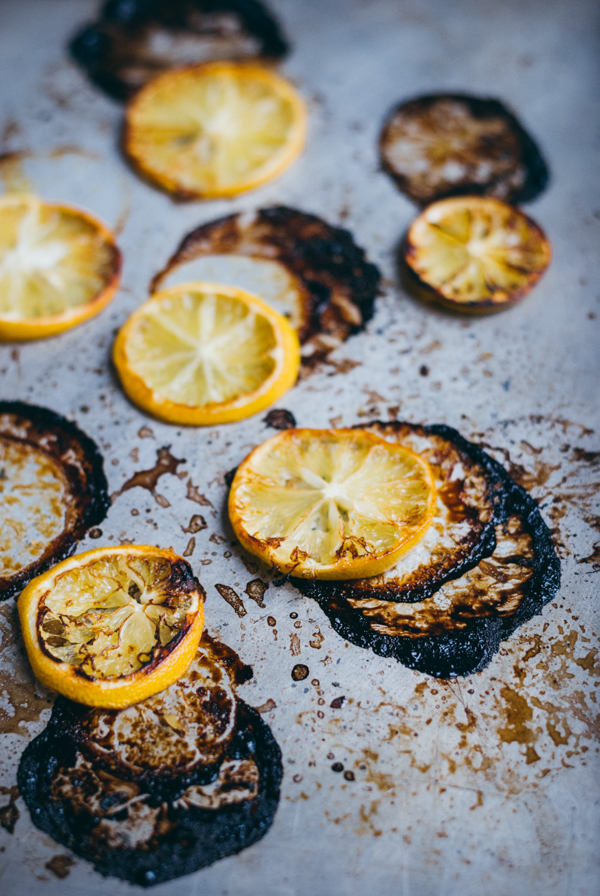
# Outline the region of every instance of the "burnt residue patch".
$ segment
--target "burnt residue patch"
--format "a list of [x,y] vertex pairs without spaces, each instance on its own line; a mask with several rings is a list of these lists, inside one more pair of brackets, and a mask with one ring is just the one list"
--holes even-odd
[[[21,590],[29,580],[69,555],[86,532],[104,519],[110,505],[102,458],[97,445],[73,423],[51,410],[20,402],[0,402],[0,488],[5,506],[11,508],[10,519],[6,510],[1,526],[2,538],[0,561],[0,599],[6,599]],[[6,501],[14,484],[19,494],[11,495],[11,504]]]
[[293,414],[289,411],[285,409],[272,409],[266,416],[263,422],[268,426],[277,430],[282,430],[291,429],[296,427],[296,420]]
[[49,870],[59,879],[64,879],[69,876],[71,867],[75,864],[74,860],[69,856],[65,854],[57,854],[44,865]]
[[399,104],[391,111],[384,124],[380,138],[380,152],[383,168],[410,199],[421,205],[449,196],[469,194],[492,196],[511,203],[531,201],[544,190],[549,180],[548,168],[539,148],[512,112],[498,99],[476,97],[471,95],[438,93],[419,97]]
[[229,586],[222,584],[215,584],[215,587],[221,596],[234,610],[237,615],[241,618],[247,615],[247,611],[242,600],[235,590]]
[[10,796],[9,803],[0,808],[0,826],[6,830],[10,834],[14,833],[15,827],[20,815],[19,811],[16,805],[16,800],[19,795],[18,787],[14,786],[9,788],[5,787],[0,788],[0,793],[5,793]]
[[281,753],[268,726],[256,711],[238,698],[230,685],[235,681],[231,649],[206,637],[191,668],[176,685],[139,705],[120,711],[85,709],[59,697],[47,728],[24,750],[18,774],[21,791],[36,826],[80,857],[92,862],[100,873],[148,886],[183,876],[240,851],[263,837],[271,825],[277,807],[282,774]]
[[151,291],[159,289],[167,277],[183,265],[203,257],[233,255],[265,260],[283,266],[296,285],[296,307],[292,315],[302,346],[302,365],[309,369],[326,359],[329,353],[352,335],[361,331],[372,317],[381,277],[378,268],[366,260],[365,253],[354,241],[349,231],[333,226],[316,216],[285,206],[262,208],[252,214],[233,214],[202,225],[185,237],[163,270],[156,275],[151,284]]
[[303,664],[296,664],[293,668],[291,674],[294,681],[300,681],[304,680],[308,678],[309,672],[309,667]]
[[448,576],[431,595],[418,602],[382,599],[377,585],[370,594],[366,587],[358,598],[353,583],[293,580],[299,590],[318,601],[337,633],[350,642],[386,657],[393,657],[410,668],[442,678],[471,674],[487,665],[504,640],[529,618],[541,612],[544,605],[554,596],[560,584],[560,564],[548,529],[541,516],[536,503],[526,491],[512,480],[499,464],[489,458],[502,482],[503,499],[494,517],[495,539],[475,566]]
[[288,52],[288,44],[275,18],[260,0],[108,0],[103,7],[99,18],[79,31],[70,43],[71,54],[95,85],[115,99],[125,99],[156,75],[171,68],[208,61],[228,59],[236,60],[251,59],[278,60]]
[[110,497],[113,502],[126,491],[135,488],[143,488],[150,492],[159,506],[166,508],[171,505],[166,497],[157,493],[156,489],[159,479],[166,474],[177,475],[178,466],[185,463],[185,459],[177,459],[170,452],[170,446],[165,446],[157,449],[157,461],[154,467],[134,473],[123,485],[120,489]]

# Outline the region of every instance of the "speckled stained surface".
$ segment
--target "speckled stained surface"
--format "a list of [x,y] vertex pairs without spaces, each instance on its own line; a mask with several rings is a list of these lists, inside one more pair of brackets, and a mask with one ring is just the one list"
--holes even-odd
[[[79,0],[4,0],[0,6],[1,152],[19,152],[0,163],[4,187],[28,186],[46,198],[80,204],[119,228],[124,260],[123,289],[102,316],[62,336],[23,346],[0,346],[0,397],[43,404],[73,419],[103,450],[113,504],[97,538],[83,541],[80,549],[125,541],[151,542],[186,553],[206,590],[208,630],[230,645],[254,668],[254,679],[239,688],[240,698],[261,709],[282,749],[285,769],[281,802],[273,827],[262,842],[199,873],[155,888],[156,895],[345,896],[375,892],[383,896],[500,896],[594,896],[598,891],[599,786],[598,620],[596,567],[600,567],[600,415],[597,398],[600,307],[598,248],[600,226],[597,7],[593,0],[505,2],[354,0],[273,3],[294,48],[282,68],[309,100],[311,130],[307,151],[279,181],[232,201],[178,204],[136,179],[116,149],[122,109],[92,88],[64,54],[66,42],[78,24],[92,17],[96,3]],[[209,430],[178,429],[144,417],[122,396],[108,357],[115,330],[145,297],[150,280],[191,228],[225,214],[280,203],[297,207],[349,228],[384,275],[385,289],[366,331],[350,339],[281,402],[303,426],[351,425],[375,417],[449,424],[487,447],[539,501],[563,560],[563,586],[553,603],[514,634],[484,672],[451,682],[438,681],[346,643],[335,634],[317,605],[241,556],[225,520],[225,476],[258,441],[273,433],[259,418]],[[395,249],[416,210],[378,167],[377,138],[385,113],[401,98],[435,90],[470,91],[497,96],[512,106],[542,146],[553,172],[549,189],[527,208],[553,242],[554,262],[544,279],[521,305],[499,316],[477,319],[453,317],[410,299],[397,283]],[[126,894],[134,889],[116,880],[107,881],[34,828],[15,787],[18,756],[48,720],[52,698],[30,676],[16,632],[14,605],[0,606],[0,889],[3,894]],[[161,476],[137,477],[154,491],[128,483],[136,472],[153,469],[159,459]],[[291,671],[297,663],[308,666],[309,676],[296,682]],[[263,596],[250,582],[259,578],[269,585]]]

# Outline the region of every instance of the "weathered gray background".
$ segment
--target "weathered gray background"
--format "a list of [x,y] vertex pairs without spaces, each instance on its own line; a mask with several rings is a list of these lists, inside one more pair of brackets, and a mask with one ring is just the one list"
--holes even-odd
[[[599,565],[598,454],[598,330],[600,326],[598,243],[600,228],[598,5],[592,0],[482,0],[273,2],[294,45],[284,69],[309,102],[311,127],[307,151],[281,180],[233,201],[179,205],[136,179],[116,150],[122,110],[90,86],[64,55],[66,39],[97,7],[86,0],[2,0],[0,7],[1,149],[24,151],[21,166],[2,165],[7,187],[23,182],[46,198],[75,202],[122,229],[119,239],[125,258],[123,288],[110,308],[97,319],[54,339],[21,347],[0,346],[1,396],[44,404],[74,419],[102,446],[112,493],[137,470],[154,467],[157,449],[168,444],[186,477],[164,476],[156,489],[171,505],[164,508],[146,491],[132,488],[114,502],[100,540],[84,542],[80,549],[122,541],[151,542],[184,551],[190,536],[182,531],[194,513],[203,513],[209,526],[197,535],[192,562],[208,592],[207,627],[231,645],[255,668],[255,679],[239,690],[247,701],[263,708],[284,752],[285,775],[281,803],[273,828],[263,842],[196,875],[156,888],[156,895],[339,896],[378,892],[379,896],[569,896],[598,894],[598,788],[597,619],[594,561]],[[557,600],[513,637],[485,672],[460,681],[440,683],[342,642],[317,607],[290,587],[268,589],[264,611],[242,592],[250,578],[225,523],[223,474],[270,433],[259,418],[213,429],[181,430],[143,417],[120,392],[108,358],[115,330],[146,295],[148,281],[191,227],[226,212],[275,202],[294,205],[349,227],[386,276],[386,292],[366,333],[351,340],[332,358],[357,363],[327,366],[297,386],[282,402],[306,426],[398,415],[416,422],[447,422],[493,447],[539,499],[563,556],[563,587]],[[526,302],[505,314],[482,319],[460,319],[418,305],[395,284],[395,245],[416,211],[377,168],[376,139],[384,113],[399,98],[441,88],[496,95],[513,105],[549,156],[552,186],[529,210],[549,234],[556,255],[547,275]],[[0,828],[0,889],[5,896],[49,893],[123,894],[134,890],[122,882],[104,880],[80,859],[60,881],[45,864],[66,851],[34,828],[20,798],[14,834]],[[12,606],[2,609],[0,809],[14,796],[15,770],[22,749],[48,718],[50,698],[32,681],[15,638]],[[248,612],[240,619],[214,588],[216,582],[234,587]],[[186,497],[188,478],[213,504],[201,507]],[[296,685],[289,674],[296,661],[310,666],[310,678]],[[330,770],[334,760],[356,773],[352,783]],[[330,708],[332,698],[346,696],[342,709]]]

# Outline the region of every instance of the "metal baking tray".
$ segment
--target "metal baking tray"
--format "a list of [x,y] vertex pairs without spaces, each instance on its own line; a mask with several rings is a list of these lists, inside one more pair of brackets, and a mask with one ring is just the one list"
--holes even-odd
[[[22,187],[88,208],[118,230],[125,261],[122,291],[103,315],[57,338],[0,349],[0,397],[46,405],[76,421],[101,447],[113,494],[137,471],[152,469],[163,446],[180,462],[159,480],[154,493],[133,487],[117,497],[102,527],[102,540],[82,542],[79,549],[118,542],[151,542],[183,552],[191,537],[182,530],[199,510],[207,520],[190,559],[208,594],[207,629],[235,648],[255,672],[239,695],[263,711],[283,751],[285,773],[281,801],[273,828],[259,844],[198,873],[155,888],[156,895],[349,896],[362,892],[390,896],[569,895],[598,893],[600,806],[598,780],[598,605],[593,573],[600,562],[598,492],[600,478],[598,380],[600,181],[598,166],[598,7],[592,0],[508,2],[420,0],[272,0],[293,47],[282,69],[300,88],[310,106],[310,137],[305,154],[281,179],[232,201],[177,204],[135,177],[118,152],[121,107],[94,89],[68,59],[65,47],[75,28],[96,13],[91,0],[4,0],[0,5],[1,152],[16,152],[0,166],[5,188]],[[349,340],[280,402],[304,425],[352,424],[375,417],[450,424],[490,449],[537,497],[562,557],[563,583],[557,599],[511,637],[483,673],[441,682],[348,644],[335,634],[317,605],[288,585],[267,588],[263,610],[243,591],[251,578],[226,523],[224,474],[270,433],[260,416],[236,424],[205,429],[176,428],[145,417],[124,398],[108,358],[115,330],[146,296],[149,281],[189,229],[223,214],[278,203],[299,207],[349,228],[385,276],[385,289],[367,331]],[[383,116],[397,100],[434,90],[461,90],[499,97],[513,107],[543,147],[552,169],[552,185],[528,210],[549,234],[555,253],[548,275],[522,304],[503,314],[479,319],[453,317],[420,304],[401,290],[396,273],[397,245],[416,211],[379,168],[376,145]],[[49,718],[52,699],[31,677],[16,630],[14,603],[0,606],[0,812],[12,804],[0,830],[0,889],[3,894],[125,894],[135,889],[117,879],[103,879],[83,860],[51,860],[67,851],[35,828],[14,788],[19,754]],[[244,603],[238,616],[214,585],[233,587]],[[306,681],[294,682],[290,670],[300,661],[311,670]],[[355,773],[353,781],[331,770],[334,762]]]

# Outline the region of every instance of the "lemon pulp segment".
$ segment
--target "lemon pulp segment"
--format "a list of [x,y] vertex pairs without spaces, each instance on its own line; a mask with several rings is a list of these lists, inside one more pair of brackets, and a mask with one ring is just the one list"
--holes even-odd
[[169,72],[153,80],[135,96],[128,108],[125,147],[135,164],[147,175],[169,190],[185,196],[211,197],[232,195],[263,183],[278,174],[294,160],[303,148],[306,132],[306,112],[303,100],[285,79],[260,66],[216,62]]
[[442,298],[458,305],[480,304],[501,306],[515,301],[527,293],[545,270],[550,260],[550,246],[539,227],[520,211],[498,200],[478,197],[460,197],[440,201],[429,206],[412,224],[408,234],[406,260],[415,273]]
[[[120,256],[111,236],[102,225],[78,210],[44,202],[33,196],[9,196],[0,200],[0,335],[14,335],[19,339],[42,334],[56,323],[55,331],[75,323],[104,307],[115,291],[120,265]],[[31,329],[30,335],[25,331],[28,324]]]
[[159,293],[138,310],[122,330],[115,347],[115,360],[126,390],[135,401],[163,418],[185,423],[211,423],[239,419],[264,408],[290,388],[296,378],[299,362],[298,339],[287,320],[260,300],[239,289],[215,284],[187,284]]
[[252,452],[239,468],[231,488],[229,510],[234,529],[245,547],[282,569],[298,576],[341,579],[377,574],[392,566],[397,558],[423,537],[433,515],[435,490],[431,473],[426,463],[409,449],[386,442],[365,432],[353,430],[289,430],[270,439]]
[[57,576],[50,591],[40,602],[41,621],[40,638],[45,650],[56,660],[74,665],[88,677],[106,679],[127,675],[150,663],[156,651],[170,644],[182,630],[188,614],[197,611],[198,595],[175,596],[169,591],[171,564],[161,557],[126,557],[117,555],[100,559]]
[[14,439],[0,437],[0,503],[2,507],[0,518],[0,575],[10,575],[22,569],[41,556],[49,545],[64,529],[66,515],[65,498],[69,488],[64,473],[46,452],[31,444]]

